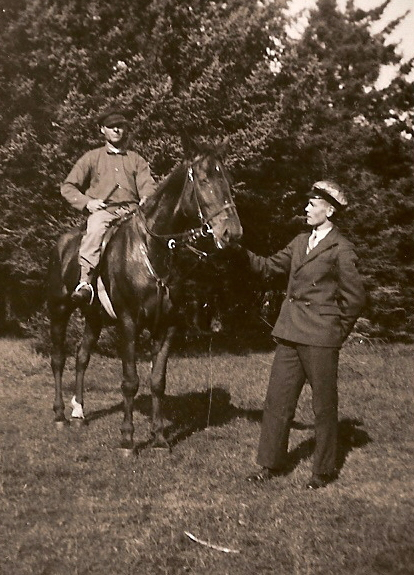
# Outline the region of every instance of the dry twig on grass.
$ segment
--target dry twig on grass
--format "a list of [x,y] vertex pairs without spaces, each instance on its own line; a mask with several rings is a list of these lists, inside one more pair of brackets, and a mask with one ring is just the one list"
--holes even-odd
[[227,553],[240,553],[240,551],[238,550],[232,549],[225,547],[216,545],[200,539],[194,536],[194,535],[187,531],[185,531],[186,536],[188,537],[195,542],[215,550]]

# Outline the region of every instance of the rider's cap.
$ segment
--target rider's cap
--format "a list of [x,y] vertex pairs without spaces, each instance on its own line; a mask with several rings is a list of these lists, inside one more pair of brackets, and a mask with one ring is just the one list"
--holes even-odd
[[344,209],[348,204],[347,198],[344,193],[339,186],[335,183],[331,181],[319,181],[312,185],[310,192],[306,195],[310,198],[321,198],[327,201],[337,209]]
[[121,109],[112,107],[105,110],[99,115],[97,120],[99,125],[111,128],[112,127],[128,124],[129,122],[128,117],[128,111]]

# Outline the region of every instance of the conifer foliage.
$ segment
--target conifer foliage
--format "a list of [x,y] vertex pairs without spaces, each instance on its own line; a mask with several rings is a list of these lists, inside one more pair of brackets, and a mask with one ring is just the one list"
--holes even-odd
[[[381,33],[370,32],[391,0],[387,0],[373,10],[358,10],[351,1],[342,13],[333,0],[319,0],[309,16],[308,25],[298,38],[288,32],[295,26],[282,1],[141,0],[137,2],[98,0],[4,0],[0,20],[0,159],[2,220],[0,226],[0,321],[28,319],[40,306],[48,252],[60,232],[80,219],[60,198],[59,185],[75,160],[86,150],[100,144],[95,116],[110,103],[130,108],[133,116],[133,139],[138,149],[150,162],[155,176],[161,180],[182,156],[181,137],[184,133],[208,141],[229,138],[227,165],[232,170],[235,197],[245,231],[244,245],[264,255],[284,246],[302,227],[303,194],[316,179],[331,178],[343,185],[351,199],[347,217],[338,223],[356,244],[370,298],[363,327],[371,336],[409,338],[414,335],[414,270],[413,91],[409,76],[412,63],[403,63],[393,44],[387,44],[388,33],[399,23],[394,21]],[[375,87],[382,65],[395,65],[396,77],[387,88]],[[227,281],[222,302],[236,301],[237,286]],[[241,281],[233,269],[229,276]]]

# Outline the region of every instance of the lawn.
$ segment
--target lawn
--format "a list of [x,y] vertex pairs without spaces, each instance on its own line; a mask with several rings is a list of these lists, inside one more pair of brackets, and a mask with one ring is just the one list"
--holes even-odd
[[[406,575],[414,573],[412,382],[414,378],[414,346],[350,344],[343,348],[340,367],[340,475],[338,481],[314,493],[303,488],[310,474],[313,445],[313,423],[308,386],[303,391],[291,435],[289,473],[261,487],[245,482],[245,476],[256,468],[255,461],[263,400],[273,353],[229,354],[209,352],[194,357],[174,355],[169,363],[166,412],[172,445],[172,453],[144,448],[128,459],[119,451],[121,422],[120,363],[117,359],[94,355],[87,374],[86,410],[89,426],[57,430],[53,422],[53,387],[48,358],[36,354],[28,341],[0,339],[0,426],[1,448],[0,573],[6,575],[247,575],[256,574],[289,575]],[[142,382],[134,414],[136,446],[144,445],[149,433],[150,394],[145,382],[147,362],[137,363]],[[65,401],[70,402],[74,361],[70,357],[65,374]]]

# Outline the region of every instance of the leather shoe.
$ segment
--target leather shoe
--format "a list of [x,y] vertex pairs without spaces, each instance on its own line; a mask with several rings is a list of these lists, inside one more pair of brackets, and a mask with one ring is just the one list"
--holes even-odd
[[254,483],[264,483],[272,479],[281,473],[277,470],[265,467],[264,466],[261,470],[246,477],[246,481]]
[[94,296],[94,291],[92,285],[87,283],[82,283],[77,286],[71,296],[72,301],[78,304],[86,303],[91,304]]
[[316,490],[321,488],[325,488],[329,483],[331,483],[337,479],[337,474],[314,474],[306,485],[306,489],[312,490]]

